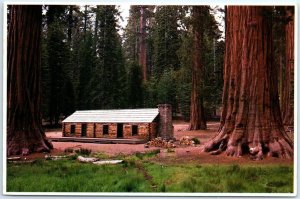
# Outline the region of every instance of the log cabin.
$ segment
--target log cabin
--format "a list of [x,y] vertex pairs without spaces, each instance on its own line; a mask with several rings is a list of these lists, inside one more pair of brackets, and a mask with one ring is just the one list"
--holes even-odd
[[149,140],[158,137],[168,140],[173,139],[173,135],[172,114],[171,105],[167,104],[161,104],[156,108],[130,109],[99,110],[91,110],[77,111],[62,121],[62,137],[81,137],[90,138],[127,139],[138,139]]

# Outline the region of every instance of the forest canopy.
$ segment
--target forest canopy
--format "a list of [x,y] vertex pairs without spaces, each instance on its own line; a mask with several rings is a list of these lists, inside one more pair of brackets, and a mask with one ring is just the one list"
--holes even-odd
[[[109,5],[85,6],[43,6],[42,57],[42,111],[44,121],[55,124],[76,110],[97,109],[109,109],[155,107],[160,103],[172,104],[174,116],[178,116],[188,120],[190,116],[191,80],[192,55],[195,50],[190,46],[193,42],[192,19],[190,13],[193,7],[189,6],[130,6],[129,15],[126,26],[121,27],[122,16],[118,6]],[[203,95],[202,100],[207,114],[211,117],[215,116],[221,102],[222,74],[224,47],[224,41],[217,22],[213,16],[213,12],[222,12],[208,7],[208,11],[203,17],[205,29],[202,45],[205,50],[201,56],[205,67],[203,71]]]

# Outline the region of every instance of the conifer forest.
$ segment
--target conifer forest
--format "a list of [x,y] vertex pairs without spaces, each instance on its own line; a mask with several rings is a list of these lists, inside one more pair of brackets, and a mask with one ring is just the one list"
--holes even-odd
[[49,151],[54,147],[45,136],[44,128],[60,127],[62,120],[77,110],[156,108],[158,104],[171,104],[173,120],[182,120],[189,123],[189,130],[207,130],[207,121],[220,121],[218,134],[203,145],[204,152],[217,155],[223,152],[229,156],[241,156],[246,153],[251,153],[257,159],[261,159],[265,155],[288,159],[293,158],[294,143],[286,134],[286,130],[294,125],[294,6],[218,6],[198,5],[192,6],[172,5],[130,5],[128,17],[124,18],[120,6],[109,5],[8,5],[7,13],[7,155],[36,152]]

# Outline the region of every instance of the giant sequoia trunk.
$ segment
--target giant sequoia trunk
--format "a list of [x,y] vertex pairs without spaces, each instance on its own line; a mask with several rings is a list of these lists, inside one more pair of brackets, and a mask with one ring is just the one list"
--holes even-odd
[[285,133],[280,115],[276,69],[273,65],[271,25],[269,8],[261,6],[228,6],[226,19],[226,44],[224,68],[223,109],[219,133],[213,138],[205,144],[204,150],[213,154],[218,154],[225,150],[225,153],[230,156],[240,156],[244,153],[249,152],[254,158],[261,159],[266,152],[269,156],[288,158],[293,158],[293,143]]
[[204,15],[204,9],[207,9],[203,6],[193,6],[193,15],[194,22],[193,26],[194,46],[193,58],[192,73],[192,83],[191,100],[190,119],[190,123],[189,130],[207,129],[206,122],[204,112],[202,95],[202,76],[203,66],[201,57],[202,55],[203,35],[204,29],[203,25]]
[[40,102],[40,63],[41,55],[40,57],[41,18],[41,6],[23,6],[13,5],[11,8],[9,29],[8,36],[8,55],[7,94],[7,101],[8,105],[7,110],[7,156],[21,154],[25,155],[31,152],[36,152],[48,151],[53,147],[51,143],[47,141],[46,137],[41,125]]
[[284,125],[290,126],[293,125],[294,116],[293,115],[294,111],[293,110],[294,106],[293,105],[294,89],[293,91],[294,83],[294,11],[292,6],[290,7],[286,7],[286,17],[288,21],[288,22],[285,27],[286,45],[286,60],[285,75],[285,79],[283,83],[282,107],[282,116]]

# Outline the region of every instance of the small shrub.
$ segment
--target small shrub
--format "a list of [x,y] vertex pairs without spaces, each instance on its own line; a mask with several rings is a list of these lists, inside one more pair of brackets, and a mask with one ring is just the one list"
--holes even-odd
[[91,150],[89,149],[81,148],[77,150],[75,150],[75,153],[82,155],[86,155],[87,156],[91,154]]
[[200,140],[199,139],[194,137],[193,139],[192,137],[192,141],[195,143],[193,144],[200,144]]
[[146,155],[140,152],[136,152],[135,155],[137,157],[140,159],[144,159],[142,158]]
[[168,148],[167,151],[169,153],[174,153],[176,151],[174,149],[170,148]]
[[66,153],[73,153],[74,151],[75,150],[71,148],[67,148],[63,151]]
[[110,156],[104,153],[103,153],[97,152],[99,153],[93,153],[92,156],[100,159],[108,159]]
[[154,150],[142,153],[140,152],[136,152],[135,155],[137,157],[140,159],[142,159],[146,157],[147,158],[148,156],[148,158],[156,155],[156,154],[160,153],[160,149],[155,149],[157,150]]
[[150,155],[155,155],[160,153],[160,149],[157,149],[153,150],[147,153]]
[[127,157],[125,154],[121,153],[118,154],[112,158],[119,159],[123,159]]
[[70,160],[76,160],[78,158],[78,154],[77,153],[70,156],[69,157]]
[[136,159],[132,158],[128,158],[124,160],[123,159],[122,165],[124,168],[133,167],[135,167],[136,163]]

